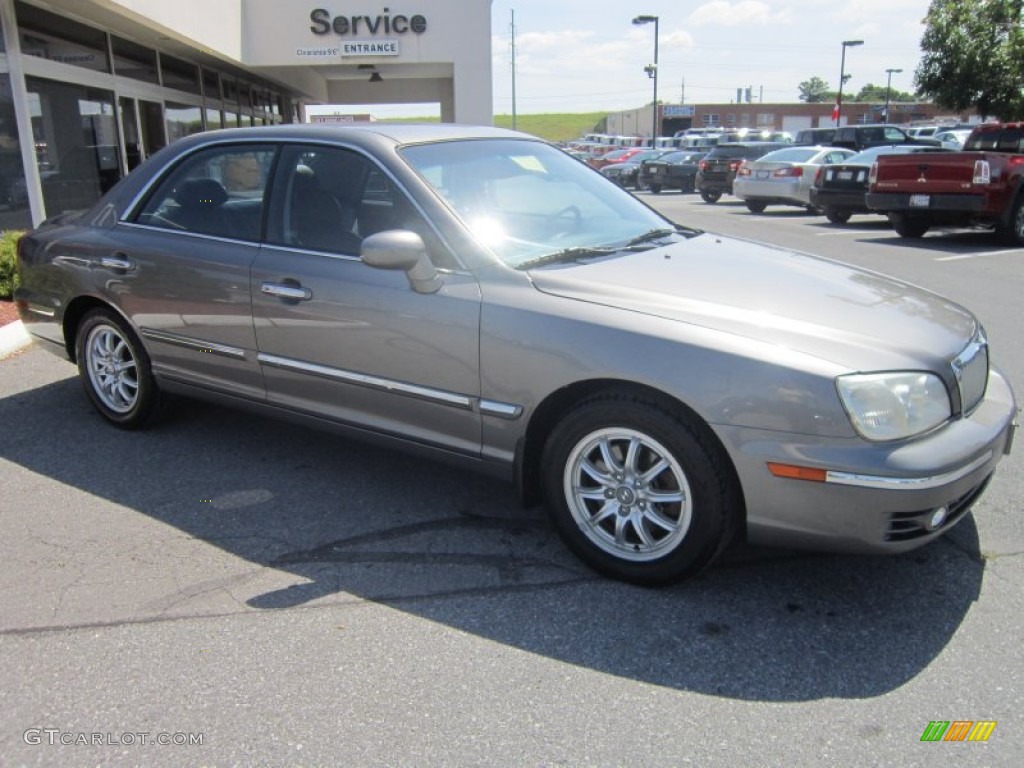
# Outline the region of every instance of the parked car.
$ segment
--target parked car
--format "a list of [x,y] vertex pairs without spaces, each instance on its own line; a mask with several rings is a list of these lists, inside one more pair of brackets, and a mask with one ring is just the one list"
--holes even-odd
[[930,138],[913,136],[897,126],[886,124],[859,124],[845,126],[838,128],[831,142],[832,145],[859,151],[875,146],[885,145],[916,144],[935,146],[940,146],[940,142]]
[[652,161],[665,155],[667,150],[659,149],[651,150],[647,149],[637,153],[621,161],[607,164],[599,170],[607,178],[625,188],[640,189],[639,174],[641,164],[646,161]]
[[966,129],[958,129],[944,130],[933,134],[932,138],[940,142],[943,148],[948,149],[957,150],[962,149],[972,129],[968,128]]
[[86,394],[106,422],[129,430],[150,424],[166,394],[189,395],[302,421],[506,478],[529,505],[542,500],[569,548],[601,573],[640,583],[665,583],[693,574],[711,562],[736,535],[758,543],[895,554],[922,545],[950,530],[977,500],[1010,443],[1017,406],[1007,381],[989,362],[989,345],[978,319],[965,308],[911,285],[829,260],[681,227],[545,141],[507,130],[449,125],[366,125],[356,126],[285,125],[211,132],[180,138],[130,174],[88,211],[45,224],[20,238],[17,306],[26,327],[40,344],[76,363]]
[[783,148],[785,144],[766,142],[736,142],[718,144],[700,161],[694,186],[706,203],[716,203],[725,193],[732,193],[733,182],[738,169],[745,160],[755,160],[773,150]]
[[905,154],[942,151],[941,147],[905,144],[901,145],[876,146],[858,153],[835,165],[818,168],[810,192],[810,203],[821,211],[832,224],[845,224],[853,214],[867,214],[872,212],[866,205],[870,167],[880,155]]
[[650,190],[653,194],[658,194],[664,189],[678,189],[683,192],[695,192],[695,183],[699,162],[707,155],[707,151],[679,150],[642,163],[638,178],[639,186]]
[[646,150],[642,148],[633,147],[629,148],[617,148],[598,156],[593,156],[590,161],[590,165],[596,169],[600,169],[609,164],[624,161]]
[[852,150],[834,147],[818,147],[790,147],[773,151],[756,160],[744,162],[738,170],[733,185],[733,194],[744,201],[749,211],[753,213],[762,213],[768,205],[787,205],[803,207],[817,213],[817,209],[810,201],[810,191],[815,175],[819,168],[841,162],[855,154]]
[[826,145],[831,143],[835,135],[837,129],[834,127],[819,127],[799,130],[795,136],[794,143],[798,145],[809,145],[813,146]]

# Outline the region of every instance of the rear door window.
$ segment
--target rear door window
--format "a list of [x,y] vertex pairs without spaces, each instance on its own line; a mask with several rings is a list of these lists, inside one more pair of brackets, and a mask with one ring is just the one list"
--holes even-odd
[[191,233],[250,241],[260,241],[264,200],[276,150],[275,146],[262,144],[216,146],[189,155],[159,183],[144,205],[131,220],[138,224]]

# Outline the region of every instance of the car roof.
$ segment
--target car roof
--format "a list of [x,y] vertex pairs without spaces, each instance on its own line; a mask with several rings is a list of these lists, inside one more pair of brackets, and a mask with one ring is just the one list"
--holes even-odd
[[493,139],[500,138],[542,141],[535,136],[507,129],[473,125],[426,123],[366,123],[349,125],[289,124],[270,126],[224,129],[196,134],[178,140],[175,145],[199,144],[228,140],[282,140],[343,141],[359,145],[372,145],[384,141],[400,145],[460,139]]

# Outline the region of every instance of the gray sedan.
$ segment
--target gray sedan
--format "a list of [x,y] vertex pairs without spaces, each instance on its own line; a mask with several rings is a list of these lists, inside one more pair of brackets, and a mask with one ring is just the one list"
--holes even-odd
[[787,205],[804,207],[816,213],[810,198],[810,193],[816,174],[821,167],[840,163],[855,154],[852,150],[835,147],[790,147],[771,152],[756,160],[746,161],[738,170],[733,185],[733,194],[743,200],[751,213],[762,213],[768,205]]
[[46,223],[20,240],[18,310],[36,341],[77,364],[86,394],[108,423],[130,430],[150,424],[167,395],[195,396],[258,410],[450,461],[510,481],[526,505],[543,501],[566,544],[590,566],[613,577],[649,584],[679,580],[710,564],[731,539],[841,551],[899,552],[928,543],[963,518],[1010,447],[1017,408],[1009,384],[991,364],[985,332],[970,311],[914,286],[837,263],[679,226],[549,144],[515,132],[448,126],[377,125],[361,127],[285,126],[212,132],[179,140],[147,161],[86,212]]

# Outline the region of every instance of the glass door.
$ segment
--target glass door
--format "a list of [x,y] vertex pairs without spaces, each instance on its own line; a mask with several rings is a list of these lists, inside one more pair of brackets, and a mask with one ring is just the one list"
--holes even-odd
[[124,97],[119,97],[119,115],[122,127],[127,168],[129,172],[139,165],[146,156],[141,137],[135,99]]

